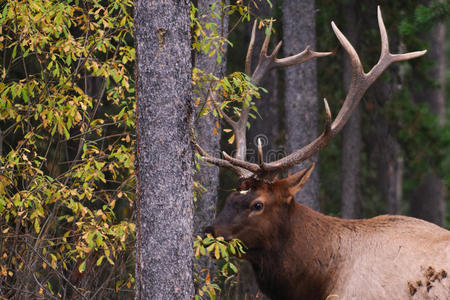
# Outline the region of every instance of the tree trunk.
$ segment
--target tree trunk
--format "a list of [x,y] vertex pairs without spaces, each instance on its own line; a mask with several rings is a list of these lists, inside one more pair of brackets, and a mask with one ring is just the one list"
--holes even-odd
[[[195,173],[194,178],[202,187],[198,190],[194,213],[194,234],[202,236],[205,227],[209,225],[213,221],[216,210],[219,186],[219,168],[200,160],[200,169]],[[197,106],[195,114],[196,119],[195,128],[198,135],[197,140],[206,152],[219,156],[220,148],[221,130],[217,130],[217,134],[214,134],[213,130],[216,126],[217,119],[211,113],[201,117],[199,117],[201,109],[206,105],[209,84],[205,82],[205,88],[201,91],[201,103]],[[217,59],[216,55],[210,56],[200,52],[195,52],[195,67],[205,71],[206,74],[212,74],[218,77],[223,77],[226,73],[226,54],[222,56],[222,60],[221,64],[217,64]],[[219,36],[226,36],[228,29],[228,14],[222,14],[222,21],[211,17],[211,6],[217,0],[199,0],[197,4],[199,11],[199,16],[200,21],[210,23],[216,23]],[[194,269],[200,278],[205,278],[207,275],[205,271],[207,269],[211,277],[215,272],[215,261],[207,257],[202,257],[194,262]]]
[[193,158],[187,126],[191,110],[191,56],[189,14],[190,4],[185,1],[149,1],[137,0],[135,6],[135,34],[137,49],[137,142],[137,225],[136,252],[136,299],[191,299],[193,295],[192,261],[193,211],[193,179],[192,172]]
[[[440,125],[445,124],[445,110],[446,112],[445,102],[445,23],[439,23],[428,33],[423,37],[428,40],[430,47],[427,55],[434,65],[428,74],[428,78],[438,83],[437,85],[430,85],[424,86],[421,92],[414,93],[415,101],[427,104],[431,112],[438,116]],[[441,226],[445,224],[446,203],[445,194],[445,186],[442,179],[435,174],[429,172],[425,177],[420,185],[414,193],[412,197],[411,208],[411,214],[416,217],[429,221]],[[425,1],[426,5],[431,1]]]
[[[257,115],[255,120],[251,120],[251,125],[247,135],[247,146],[250,152],[248,158],[256,162],[257,152],[257,139],[261,138],[266,162],[274,161],[280,158],[281,151],[277,146],[280,134],[280,113],[278,87],[278,76],[277,69],[273,69],[266,74],[260,82],[260,86],[266,89],[267,93],[261,92],[261,98],[256,100],[259,115]],[[272,1],[272,8],[266,0],[258,4],[258,8],[253,11],[258,16],[269,19],[274,16],[274,8],[277,4],[277,1]],[[257,30],[255,40],[255,48],[252,57],[253,71],[258,61],[259,53],[265,38],[265,27],[260,30]],[[271,39],[271,50],[275,42],[274,35]],[[279,28],[279,21],[274,23],[274,27]],[[252,28],[249,25],[249,34]]]
[[[342,181],[341,204],[341,215],[343,218],[352,219],[360,217],[361,197],[360,184],[362,139],[361,136],[361,114],[362,110],[360,104],[355,109],[348,122],[343,129],[342,152]],[[360,6],[353,0],[346,2],[343,6],[343,16],[345,21],[344,28],[345,35],[355,48],[358,48],[357,43],[358,29],[359,27],[356,9]],[[350,60],[347,55],[344,55],[343,70],[343,80],[346,91],[350,85],[352,72]]]
[[[201,169],[195,174],[194,179],[200,183],[207,190],[200,193],[195,204],[195,216],[194,220],[195,234],[203,234],[203,228],[210,224],[214,217],[215,213],[217,193],[219,186],[219,168],[201,161]],[[196,131],[198,134],[198,141],[205,151],[214,155],[220,155],[220,146],[221,132],[219,129],[217,134],[212,133],[215,126],[216,119],[211,113],[202,117],[198,117],[201,109],[207,99],[202,99],[201,104],[197,109],[195,114],[197,119],[195,125]],[[195,60],[195,67],[204,71],[208,74],[213,74],[218,77],[225,77],[226,69],[226,55],[223,56],[221,64],[217,64],[216,55],[211,56],[196,52]],[[201,21],[211,23],[216,22],[219,34],[223,36],[227,33],[228,23],[228,15],[224,13],[222,22],[216,18],[211,18],[211,6],[217,0],[198,0],[198,6],[199,12],[203,17]],[[207,90],[202,90],[202,96],[207,95]]]
[[[286,152],[290,153],[303,146],[308,144],[317,137],[318,109],[316,60],[310,60],[298,66],[292,66],[285,69],[285,93],[284,98],[286,138]],[[283,52],[285,57],[293,54],[304,49],[306,45],[310,45],[311,49],[315,50],[316,39],[315,34],[315,0],[309,0],[299,1],[295,0],[285,0],[282,7],[283,15]],[[318,170],[316,169],[312,174],[306,186],[299,192],[298,201],[314,209],[319,210],[319,183]],[[292,169],[293,172],[297,171],[302,168],[309,166],[312,162],[306,162]],[[316,155],[310,160],[317,162],[319,157]]]

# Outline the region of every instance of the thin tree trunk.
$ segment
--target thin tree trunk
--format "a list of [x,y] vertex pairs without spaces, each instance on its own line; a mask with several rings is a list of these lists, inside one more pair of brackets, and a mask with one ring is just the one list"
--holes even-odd
[[[317,137],[318,130],[317,126],[318,120],[317,74],[316,60],[311,60],[298,66],[293,66],[285,69],[285,93],[284,98],[286,138],[286,151],[290,153],[299,148],[308,144]],[[295,0],[285,0],[282,7],[283,15],[283,47],[284,57],[289,56],[304,49],[306,45],[310,45],[311,49],[315,49],[316,42],[315,31],[315,0],[309,0],[299,1]],[[308,182],[303,189],[299,192],[298,201],[314,209],[319,210],[319,179],[317,168],[312,174]],[[297,171],[302,168],[309,166],[312,162],[306,162],[292,169],[293,172]],[[317,162],[319,157],[316,155],[310,160]]]
[[[402,193],[403,177],[403,168],[404,164],[400,146],[397,140],[389,132],[382,131],[378,133],[377,138],[381,149],[378,154],[377,166],[377,175],[380,187],[383,197],[386,201],[387,205],[387,213],[392,214],[401,214],[401,203],[403,192]],[[381,120],[385,122],[387,120]]]
[[[211,223],[215,216],[219,186],[219,168],[200,160],[200,169],[195,173],[194,178],[201,186],[197,194],[197,199],[195,203],[194,216],[194,234],[202,236],[205,227]],[[198,135],[197,140],[202,146],[205,151],[214,155],[219,155],[220,149],[221,130],[218,129],[215,135],[212,129],[216,127],[217,119],[211,114],[199,117],[200,112],[204,105],[209,105],[206,98],[208,94],[209,83],[205,83],[205,88],[201,92],[201,103],[197,106],[195,114],[196,121],[195,128]],[[212,74],[218,77],[223,77],[226,72],[226,54],[222,56],[222,62],[217,64],[217,55],[210,56],[200,52],[196,52],[195,61],[195,67],[205,71],[206,74]],[[228,14],[223,14],[221,20],[211,17],[211,6],[217,0],[198,0],[199,18],[201,22],[216,23],[218,34],[224,36],[228,30]],[[208,271],[211,277],[215,272],[216,266],[215,261],[208,257],[202,257],[194,262],[194,269],[200,278],[205,278]]]
[[[201,162],[201,169],[195,174],[194,179],[200,183],[207,190],[200,193],[195,204],[195,219],[194,217],[195,234],[202,234],[203,228],[210,224],[214,217],[217,198],[217,193],[219,186],[219,168],[206,163]],[[198,141],[205,151],[214,155],[220,155],[220,147],[221,131],[217,129],[217,134],[213,134],[213,128],[216,127],[216,118],[211,114],[198,118],[195,127],[198,134]],[[219,77],[223,77],[226,72],[226,54],[223,56],[221,64],[217,64],[216,55],[211,56],[200,53],[196,53],[195,60],[195,67],[205,71],[206,74],[213,74]],[[198,0],[198,7],[199,11],[204,17],[200,21],[211,23],[216,23],[220,35],[224,35],[227,33],[228,23],[228,15],[224,13],[222,21],[211,17],[211,13],[210,7],[217,0]],[[197,108],[196,117],[198,116],[207,99],[201,99],[203,100]],[[201,91],[203,96],[208,95],[207,90]],[[205,84],[206,88],[209,85]]]
[[[431,32],[427,33],[425,37],[428,41],[430,46],[428,56],[434,65],[428,74],[428,78],[438,83],[438,85],[432,85],[425,86],[421,92],[414,93],[415,101],[427,104],[431,112],[438,116],[440,125],[445,124],[445,89],[445,24],[440,23],[435,26]],[[420,185],[414,193],[412,197],[411,208],[411,214],[416,217],[421,218],[444,227],[446,210],[445,187],[443,180],[435,174],[429,172],[425,177]],[[424,1],[427,4],[431,1]]]
[[192,172],[193,158],[187,126],[191,109],[191,56],[189,14],[189,1],[149,1],[137,0],[135,6],[135,35],[137,47],[137,134],[137,227],[136,250],[136,299],[191,299],[193,295],[192,261],[193,211],[193,179]]
[[[342,157],[341,161],[342,167],[342,182],[341,205],[341,214],[343,218],[351,219],[360,217],[361,197],[360,184],[362,139],[361,134],[361,105],[357,105],[350,119],[343,129],[342,152]],[[344,31],[349,41],[357,48],[358,24],[357,12],[356,11],[357,7],[356,2],[352,0],[343,5],[343,15],[345,20]],[[352,72],[349,58],[345,54],[343,65],[343,80],[346,91],[350,85]]]

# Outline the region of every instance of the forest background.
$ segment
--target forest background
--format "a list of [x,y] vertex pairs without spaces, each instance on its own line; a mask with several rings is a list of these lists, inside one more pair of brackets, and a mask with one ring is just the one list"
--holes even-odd
[[[233,137],[204,92],[204,87],[213,83],[222,85],[219,100],[224,109],[233,110],[240,101],[243,91],[252,93],[251,105],[253,109],[248,136],[249,160],[255,152],[255,140],[261,137],[266,151],[278,156],[292,151],[291,136],[298,144],[310,140],[323,122],[319,99],[326,96],[335,115],[338,111],[345,95],[345,56],[339,47],[329,24],[333,19],[353,42],[367,69],[377,62],[379,50],[376,5],[381,5],[393,52],[429,49],[425,57],[390,68],[367,93],[360,106],[359,117],[320,154],[317,176],[303,196],[305,203],[328,214],[350,218],[369,217],[386,213],[413,215],[447,227],[450,223],[450,201],[446,191],[450,183],[450,130],[446,122],[450,110],[445,91],[450,86],[450,71],[445,66],[445,58],[450,57],[450,41],[444,32],[450,28],[448,1],[314,1],[303,1],[314,5],[293,10],[298,1],[238,1],[230,3],[198,0],[193,3],[191,16],[194,74],[193,107],[197,138],[232,153]],[[134,248],[136,227],[135,184],[136,103],[134,69],[135,63],[133,1],[85,1],[16,0],[1,2],[0,36],[0,298],[99,299],[108,297],[133,298],[135,284]],[[337,55],[317,60],[317,77],[299,78],[318,87],[311,108],[302,104],[305,116],[313,121],[312,132],[302,132],[296,119],[289,116],[291,100],[307,98],[308,86],[286,70],[273,70],[261,84],[264,89],[250,88],[244,75],[245,53],[253,20],[257,20],[259,30],[256,45],[257,52],[268,29],[269,18],[275,18],[272,43],[283,39],[283,56],[302,51],[308,43],[317,51],[333,51]],[[236,178],[225,170],[205,165],[198,159],[195,184],[195,215],[196,233],[209,223],[229,192],[235,187]],[[220,285],[224,298],[240,297],[247,293],[257,293],[238,283],[245,280],[235,274],[232,265],[228,280],[213,280],[203,272],[197,276],[198,296],[214,295]],[[288,131],[293,129],[301,133],[298,138]]]

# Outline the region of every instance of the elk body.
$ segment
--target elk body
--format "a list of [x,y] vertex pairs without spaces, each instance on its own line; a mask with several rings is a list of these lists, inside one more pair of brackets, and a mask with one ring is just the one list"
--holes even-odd
[[308,178],[312,168],[306,172],[302,171],[288,178],[270,183],[260,183],[250,188],[246,195],[239,192],[232,193],[227,200],[224,208],[212,226],[206,229],[216,236],[222,236],[226,239],[240,238],[248,248],[244,257],[251,263],[261,291],[272,299],[375,299],[450,299],[450,232],[433,224],[414,218],[399,216],[380,216],[365,220],[347,220],[326,216],[296,202],[294,196]]
[[[258,146],[259,164],[245,161],[246,145],[245,131],[250,107],[243,105],[237,121],[227,114],[216,104],[216,109],[233,130],[236,137],[236,156],[232,157],[223,152],[224,159],[214,157],[205,152],[193,139],[194,144],[204,160],[216,165],[232,169],[240,178],[239,190],[230,195],[223,210],[212,225],[206,231],[226,239],[239,238],[248,248],[244,256],[252,265],[261,290],[272,299],[365,299],[433,299],[450,300],[450,232],[433,224],[413,218],[400,216],[382,216],[365,220],[347,220],[326,216],[296,202],[294,196],[306,183],[315,165],[283,179],[277,179],[278,174],[284,170],[306,160],[322,149],[343,127],[367,89],[391,63],[417,58],[427,51],[420,51],[402,54],[390,54],[387,35],[379,7],[378,20],[381,37],[381,53],[379,61],[368,73],[364,72],[358,55],[346,38],[332,22],[332,27],[339,41],[351,60],[352,68],[352,80],[343,105],[334,122],[326,100],[324,100],[326,117],[325,131],[308,145],[275,162],[264,162],[261,142]],[[270,36],[266,36],[255,71],[251,72],[251,54],[254,45],[255,23],[247,55],[245,70],[255,86],[269,69],[299,64],[310,59],[330,55],[330,52],[313,52],[307,47],[304,51],[289,57],[278,59],[279,43],[271,54],[266,55]]]

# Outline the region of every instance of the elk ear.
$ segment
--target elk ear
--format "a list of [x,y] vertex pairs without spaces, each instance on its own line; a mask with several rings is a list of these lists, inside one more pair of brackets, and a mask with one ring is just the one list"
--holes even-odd
[[302,170],[284,179],[283,180],[287,189],[288,192],[291,197],[296,196],[294,195],[302,189],[302,188],[307,182],[315,166],[315,163],[311,163],[313,164],[308,168]]

